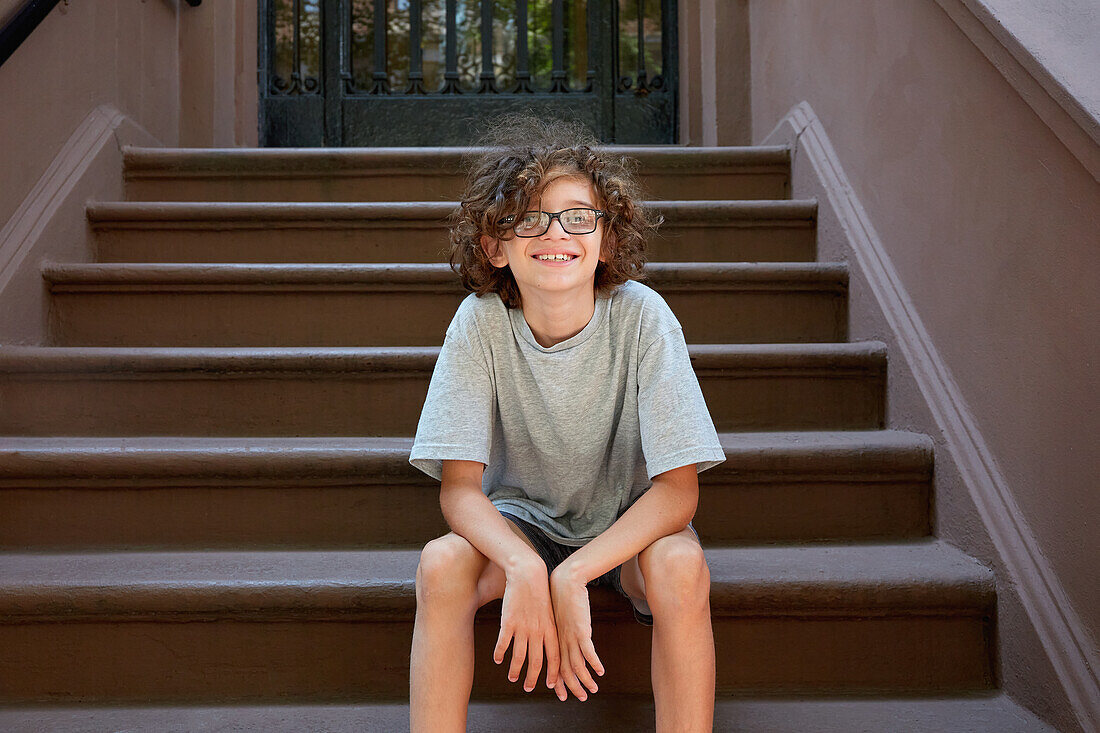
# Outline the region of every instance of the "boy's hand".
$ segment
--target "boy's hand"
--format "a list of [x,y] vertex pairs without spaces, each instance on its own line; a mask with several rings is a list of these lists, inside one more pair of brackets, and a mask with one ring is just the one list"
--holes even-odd
[[559,675],[563,684],[554,685],[558,696],[563,701],[567,698],[566,687],[580,700],[587,700],[586,688],[594,694],[599,689],[586,665],[591,665],[593,671],[602,676],[605,670],[596,653],[592,639],[591,612],[586,583],[574,573],[566,560],[550,576],[550,587],[560,648],[560,660]]
[[527,673],[523,688],[530,693],[535,687],[542,667],[544,646],[548,687],[558,687],[559,649],[545,563],[534,555],[532,559],[507,575],[502,608],[501,627],[494,653],[494,663],[502,664],[509,645],[514,639],[512,660],[508,675],[510,682],[518,681],[523,663],[527,658]]

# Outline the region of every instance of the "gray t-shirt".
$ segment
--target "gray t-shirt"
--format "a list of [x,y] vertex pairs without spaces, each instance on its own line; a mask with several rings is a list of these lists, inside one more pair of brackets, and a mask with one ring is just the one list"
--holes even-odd
[[594,317],[578,334],[549,348],[538,345],[520,309],[507,309],[497,294],[465,297],[448,328],[429,387],[410,456],[411,465],[440,480],[443,460],[469,460],[484,463],[483,490],[498,510],[505,510],[540,527],[550,537],[563,544],[580,547],[607,529],[651,485],[653,476],[694,462],[699,473],[726,459],[689,358],[681,326],[662,296],[633,279],[615,289],[609,298],[596,298]]

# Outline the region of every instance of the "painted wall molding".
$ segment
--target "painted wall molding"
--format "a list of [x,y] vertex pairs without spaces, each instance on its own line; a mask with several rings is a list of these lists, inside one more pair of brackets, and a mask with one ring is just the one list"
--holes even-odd
[[91,109],[60,148],[0,231],[0,312],[5,312],[5,319],[0,321],[0,343],[39,343],[46,335],[46,318],[49,305],[40,270],[42,261],[49,259],[72,262],[85,261],[90,257],[92,245],[85,209],[88,200],[119,200],[122,196],[122,148],[125,144],[160,146],[159,141],[117,109],[106,104]]
[[822,124],[807,101],[795,105],[761,144],[790,144],[793,170],[796,161],[810,164],[838,218],[853,259],[861,269],[926,402],[999,555],[1019,593],[1024,609],[1041,641],[1076,716],[1085,730],[1100,730],[1100,658],[1057,577],[1043,555],[1014,498],[1010,486],[985,440],[950,370],[936,348],[869,217],[856,196]]
[[[996,18],[987,0],[936,0],[937,3],[966,36],[993,65],[1039,117],[1096,180],[1100,180],[1100,110],[1091,109],[1057,78],[1035,53]],[[1082,65],[1088,69],[1088,59],[1082,59]]]
[[125,118],[121,112],[106,105],[102,105],[93,109],[81,122],[63,145],[46,170],[0,231],[0,290],[1,294],[46,227],[86,172],[99,150],[110,142],[115,130]]

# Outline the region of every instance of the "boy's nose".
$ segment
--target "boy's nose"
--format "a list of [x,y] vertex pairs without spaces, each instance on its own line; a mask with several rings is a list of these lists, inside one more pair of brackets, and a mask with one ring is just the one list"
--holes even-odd
[[544,236],[552,236],[553,232],[552,231],[556,223],[558,227],[561,235],[570,236],[568,232],[564,228],[561,222],[560,217],[554,217],[551,221],[546,233],[544,233]]

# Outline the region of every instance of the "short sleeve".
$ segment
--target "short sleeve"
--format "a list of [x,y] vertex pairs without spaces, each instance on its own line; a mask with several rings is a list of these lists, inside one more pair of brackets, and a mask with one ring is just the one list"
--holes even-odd
[[682,329],[677,327],[657,337],[642,355],[638,369],[638,408],[642,447],[649,479],[668,470],[695,463],[699,473],[724,461],[725,455],[690,360]]
[[443,460],[469,460],[489,464],[494,410],[494,387],[485,361],[449,334],[443,344],[429,384],[409,459],[412,465],[437,480],[441,480]]

